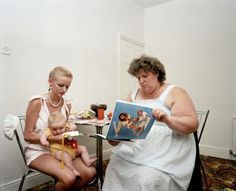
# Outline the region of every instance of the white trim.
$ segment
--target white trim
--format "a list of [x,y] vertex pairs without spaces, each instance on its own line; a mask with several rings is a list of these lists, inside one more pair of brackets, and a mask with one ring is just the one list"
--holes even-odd
[[[44,183],[50,181],[50,178],[47,176],[40,173],[33,173],[26,177],[23,188],[23,190],[25,190],[36,186]],[[14,180],[4,184],[0,185],[0,190],[3,191],[7,191],[18,190],[19,185],[21,180],[21,178]]]
[[120,69],[121,71],[120,64],[120,55],[121,41],[121,35],[118,31],[118,35],[117,38],[118,36],[117,42],[118,40],[118,45],[117,49],[118,47],[117,54],[117,81],[118,87],[117,85],[118,89],[118,94],[117,96],[120,100],[120,93],[121,95],[120,91],[121,93],[120,86]]
[[200,144],[200,154],[210,156],[212,156],[220,158],[228,159],[232,160],[236,160],[236,156],[234,156],[231,154],[230,153],[230,149],[228,148],[219,147],[215,147],[203,145]]
[[119,31],[118,34],[118,46],[117,55],[118,53],[117,58],[118,58],[117,61],[118,65],[117,69],[118,69],[117,75],[118,83],[118,96],[119,100],[121,97],[120,82],[120,76],[119,76],[121,68],[120,67],[120,52],[121,44],[121,40],[124,40],[137,45],[140,46],[144,47],[143,48],[145,47],[145,43],[144,43],[133,38],[127,35],[121,34]]
[[145,43],[142,42],[134,39],[134,38],[128,36],[120,33],[118,33],[119,37],[119,41],[120,39],[128,41],[135,44],[139,46],[142,46],[144,49]]

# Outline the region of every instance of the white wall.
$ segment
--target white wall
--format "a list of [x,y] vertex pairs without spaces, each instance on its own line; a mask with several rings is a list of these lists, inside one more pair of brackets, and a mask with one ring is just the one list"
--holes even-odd
[[235,100],[236,92],[236,80],[235,76],[236,72],[236,24],[235,20],[236,16],[236,1],[228,0],[174,0],[145,10],[145,37],[146,51],[158,57],[166,67],[168,81],[183,87],[188,91],[192,98],[197,109],[210,109],[210,114],[204,134],[201,141],[201,150],[207,154],[228,157],[229,149],[232,148],[232,117],[236,112],[236,104]]
[[[56,65],[62,65],[67,67],[73,71],[74,79],[69,92],[68,97],[73,99],[73,110],[88,109],[91,103],[104,103],[108,104],[108,111],[113,109],[113,105],[118,95],[118,84],[117,80],[118,72],[117,54],[118,42],[118,32],[134,38],[140,41],[144,41],[144,12],[142,8],[134,3],[130,0],[69,0],[33,0],[0,0],[1,19],[0,20],[1,42],[10,47],[11,51],[11,55],[0,55],[1,67],[0,66],[1,86],[1,114],[0,125],[7,114],[12,113],[16,115],[24,114],[30,97],[35,94],[46,93],[48,86],[47,81],[49,70]],[[1,168],[0,173],[0,190],[17,180],[21,175],[23,171],[21,167],[23,164],[15,142],[10,142],[6,139],[1,130],[0,135],[1,147],[0,162]],[[80,143],[88,145],[91,154],[95,154],[95,144],[94,140],[82,139]],[[111,148],[104,143],[104,150]]]
[[[173,0],[145,10],[128,0],[67,0],[0,0],[0,42],[9,46],[12,54],[8,56],[0,54],[0,91],[1,95],[0,104],[0,127],[5,116],[9,113],[18,115],[24,113],[29,99],[34,94],[47,92],[47,76],[50,69],[57,65],[63,65],[71,69],[74,74],[74,80],[67,97],[73,98],[74,110],[81,110],[89,107],[90,103],[108,103],[108,111],[113,108],[114,100],[118,97],[117,66],[117,33],[120,32],[143,42],[145,33],[146,51],[158,57],[166,66],[168,81],[186,88],[193,99],[197,109],[211,109],[206,129],[202,138],[202,148],[207,154],[227,156],[232,142],[232,116],[236,114],[236,80],[234,76],[236,68],[235,15],[236,5],[234,0]],[[23,171],[21,167],[23,164],[15,142],[9,142],[0,130],[0,190],[3,190],[16,182]],[[86,143],[91,154],[95,153],[94,140],[81,139],[81,143]],[[83,127],[83,131],[90,131],[92,127]],[[110,150],[109,146],[104,143],[104,150]]]

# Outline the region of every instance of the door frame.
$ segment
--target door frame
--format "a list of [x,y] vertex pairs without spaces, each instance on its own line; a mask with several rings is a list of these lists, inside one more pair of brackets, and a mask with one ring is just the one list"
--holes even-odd
[[117,75],[118,83],[118,98],[121,99],[121,82],[120,78],[121,64],[121,56],[120,58],[121,50],[120,52],[121,48],[121,40],[128,41],[126,42],[132,43],[139,46],[142,46],[144,50],[145,45],[146,44],[142,42],[135,39],[135,38],[122,34],[118,32],[118,71]]

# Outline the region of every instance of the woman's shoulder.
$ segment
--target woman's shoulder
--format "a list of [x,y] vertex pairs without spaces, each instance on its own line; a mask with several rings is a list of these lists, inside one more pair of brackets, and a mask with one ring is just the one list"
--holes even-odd
[[47,99],[47,98],[46,94],[41,94],[43,95],[38,94],[33,96],[32,96],[29,101],[29,103],[33,104],[31,103],[38,104],[42,104],[43,101]]
[[37,99],[40,100],[40,99],[43,100],[47,99],[47,98],[46,94],[41,94],[43,95],[37,94],[33,96],[30,98],[30,101],[37,100]]
[[187,92],[183,87],[177,86],[173,86],[166,97],[167,98],[166,100],[167,102],[171,102],[172,103],[177,101],[186,99],[186,97],[190,97],[189,96]]
[[186,90],[183,88],[179,86],[175,85],[170,85],[173,86],[169,89],[172,91],[169,91],[173,94],[179,94],[186,93]]

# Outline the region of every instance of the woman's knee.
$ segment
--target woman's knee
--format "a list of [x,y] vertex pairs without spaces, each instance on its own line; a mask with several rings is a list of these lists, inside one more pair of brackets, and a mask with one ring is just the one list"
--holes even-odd
[[93,179],[96,175],[96,169],[94,167],[91,167],[87,168],[87,170],[85,172],[86,175],[85,176],[90,179]]
[[65,172],[60,178],[59,180],[61,183],[62,184],[67,188],[69,188],[73,186],[75,184],[76,180],[76,176],[71,172]]

